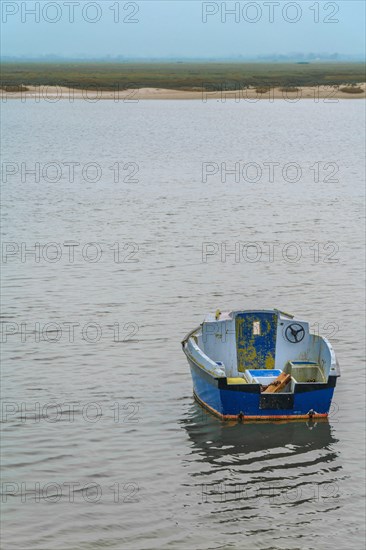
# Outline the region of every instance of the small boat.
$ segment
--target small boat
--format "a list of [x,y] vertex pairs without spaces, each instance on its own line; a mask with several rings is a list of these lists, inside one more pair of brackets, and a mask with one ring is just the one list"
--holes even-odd
[[223,419],[260,420],[274,420],[316,418],[328,416],[337,379],[340,375],[340,369],[330,342],[326,338],[310,333],[308,322],[296,319],[291,315],[274,309],[270,310],[243,310],[224,313],[217,310],[215,315],[207,315],[202,324],[187,335],[182,342],[183,350],[190,366],[195,399],[210,412]]

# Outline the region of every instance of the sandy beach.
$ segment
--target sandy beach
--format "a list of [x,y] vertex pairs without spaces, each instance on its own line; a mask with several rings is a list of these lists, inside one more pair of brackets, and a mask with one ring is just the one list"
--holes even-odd
[[362,89],[362,92],[355,93],[344,91],[345,87],[323,86],[309,87],[305,86],[299,87],[294,90],[289,89],[273,88],[263,93],[254,88],[246,88],[234,90],[220,90],[214,91],[208,88],[189,90],[180,90],[156,88],[144,88],[106,91],[94,88],[84,89],[69,88],[60,86],[30,86],[26,85],[27,91],[11,91],[1,90],[2,101],[9,99],[20,99],[24,101],[32,99],[37,101],[44,100],[55,103],[59,100],[84,100],[90,102],[95,102],[101,100],[109,100],[131,102],[142,100],[200,100],[204,102],[210,100],[223,101],[230,100],[254,102],[258,100],[265,100],[269,101],[280,100],[292,102],[302,99],[322,100],[326,102],[341,99],[364,99],[366,95],[366,83],[361,83],[356,86]]

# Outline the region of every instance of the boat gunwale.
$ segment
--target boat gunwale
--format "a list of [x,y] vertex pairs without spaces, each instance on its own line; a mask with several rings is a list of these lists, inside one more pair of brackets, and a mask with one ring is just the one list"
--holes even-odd
[[[184,345],[189,340],[181,342],[183,343],[183,350],[187,358],[208,377],[213,381],[217,382],[217,386],[219,390],[238,391],[245,393],[261,393],[260,388],[260,384],[248,382],[244,384],[227,384],[227,376],[215,376],[202,365],[198,362],[196,358],[191,355]],[[333,374],[329,374],[327,382],[306,383],[304,382],[298,382],[296,383],[294,392],[284,392],[290,394],[298,394],[321,390],[336,386],[337,375]]]

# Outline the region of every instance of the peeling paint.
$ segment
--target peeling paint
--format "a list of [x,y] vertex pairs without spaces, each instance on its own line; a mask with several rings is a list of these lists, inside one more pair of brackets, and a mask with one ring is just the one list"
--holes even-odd
[[[249,368],[254,369],[273,369],[275,364],[276,332],[277,334],[277,314],[261,312],[255,313],[250,312],[237,315],[236,320],[236,331],[238,371],[242,372]],[[254,323],[260,323],[260,334],[255,334],[253,329]]]

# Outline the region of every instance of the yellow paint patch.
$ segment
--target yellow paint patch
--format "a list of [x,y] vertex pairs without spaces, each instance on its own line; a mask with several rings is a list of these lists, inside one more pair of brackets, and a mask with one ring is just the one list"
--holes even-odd
[[271,353],[269,352],[265,360],[265,369],[274,369],[275,367],[275,361]]
[[245,384],[248,382],[244,379],[239,377],[234,377],[236,378],[227,378],[227,383],[228,385],[235,384]]

